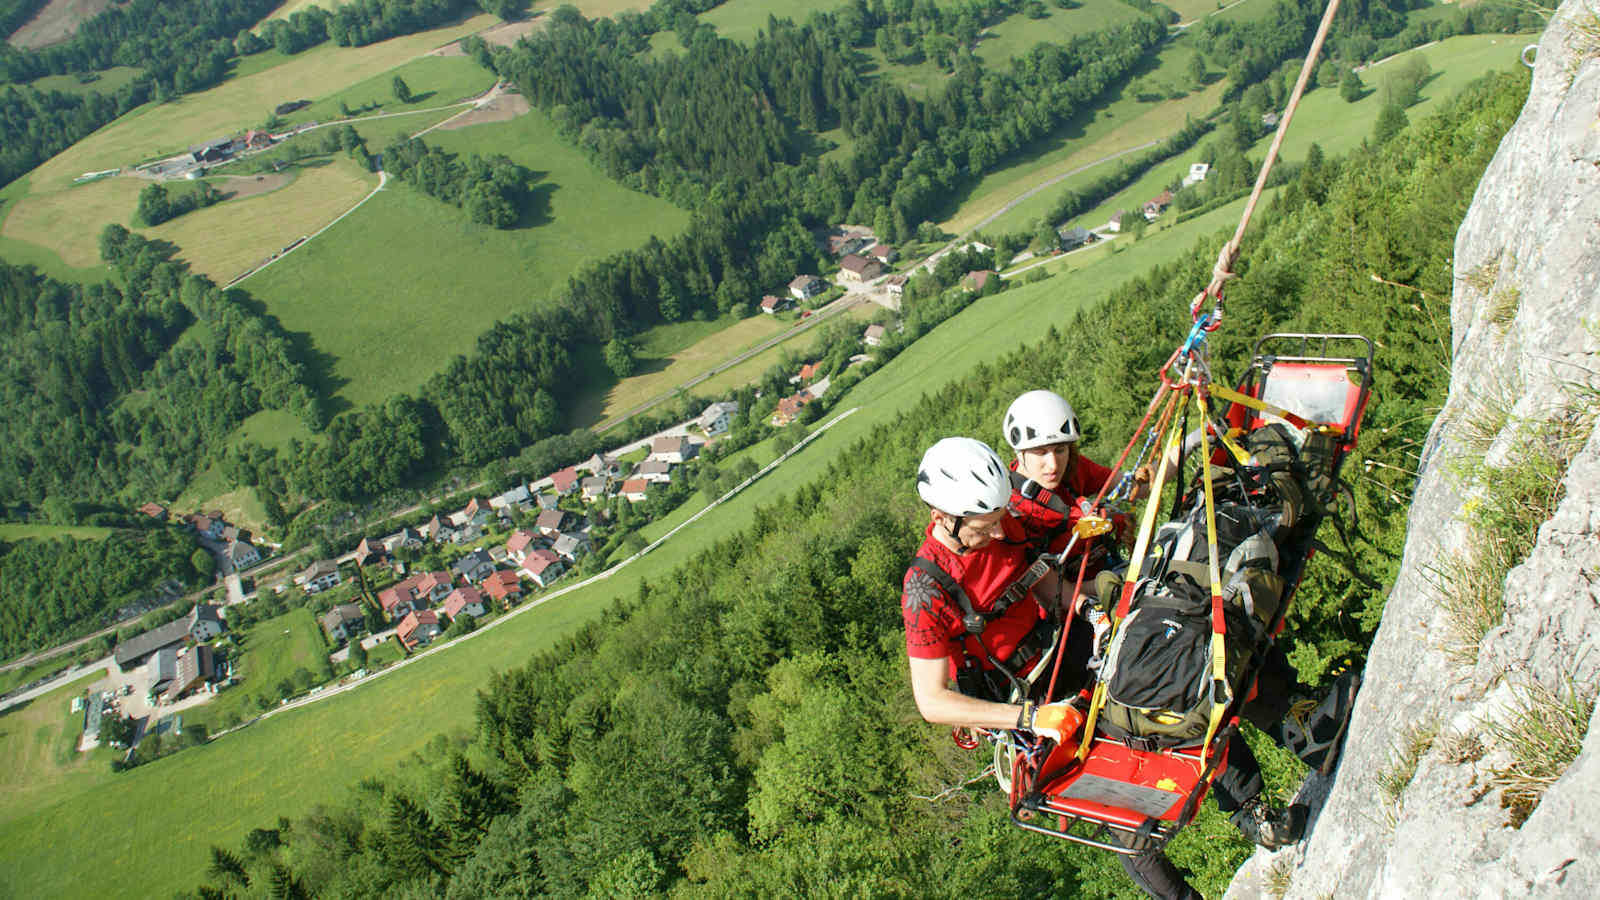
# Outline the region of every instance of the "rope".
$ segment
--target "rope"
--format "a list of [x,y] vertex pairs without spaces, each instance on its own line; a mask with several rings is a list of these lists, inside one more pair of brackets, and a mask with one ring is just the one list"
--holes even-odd
[[1330,0],[1277,129],[1234,235],[1223,247],[1214,266],[1212,279],[1204,291],[1197,295],[1191,305],[1191,315],[1197,318],[1207,295],[1215,298],[1217,307],[1215,319],[1209,330],[1220,324],[1223,284],[1237,276],[1232,270],[1239,253],[1241,240],[1264,188],[1300,99],[1314,69],[1333,18],[1340,4],[1340,0]]

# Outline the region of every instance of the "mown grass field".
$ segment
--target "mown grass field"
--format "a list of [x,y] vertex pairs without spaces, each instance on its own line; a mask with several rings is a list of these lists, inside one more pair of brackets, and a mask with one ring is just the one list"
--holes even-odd
[[666,238],[683,227],[688,215],[661,200],[630,191],[610,181],[573,148],[557,139],[544,115],[535,112],[509,122],[430,134],[425,140],[451,150],[505,154],[540,173],[535,189],[540,209],[527,227],[501,231],[469,222],[465,214],[396,181],[336,227],[240,285],[264,303],[289,331],[309,334],[317,350],[331,358],[331,378],[320,386],[330,395],[351,404],[380,402],[398,391],[413,391],[455,355],[471,352],[479,335],[500,318],[538,302],[581,264],[639,244],[653,234]]
[[[104,676],[103,670],[94,670],[64,686],[20,706],[0,711],[0,757],[8,761],[0,770],[0,828],[5,828],[22,812],[50,807],[62,797],[83,796],[111,778],[108,762],[116,752],[104,747],[87,754],[76,754],[76,742],[82,731],[85,714],[70,712],[70,698],[84,694],[87,687]],[[7,897],[31,896],[17,892],[8,875],[0,884]],[[32,896],[60,895],[48,888]],[[65,858],[51,855],[57,865]],[[84,835],[90,843],[93,835]]]
[[254,487],[235,488],[217,466],[213,465],[195,475],[181,495],[173,501],[172,509],[184,512],[199,510],[223,512],[226,521],[248,529],[258,535],[268,531],[269,522],[263,505]]
[[[817,334],[816,330],[808,330],[790,338],[785,341],[715,375],[695,387],[694,392],[709,396],[719,395],[755,381],[768,369],[780,361],[784,354],[808,347]],[[860,323],[870,319],[884,309],[874,304],[868,303],[854,308],[843,314],[842,319]]]
[[[303,667],[314,676],[314,684],[322,684],[332,676],[327,657],[328,651],[315,616],[307,608],[297,608],[283,615],[256,623],[245,636],[235,670],[240,683],[219,693],[210,702],[185,710],[185,724],[203,724],[213,732],[253,717],[275,705],[276,687],[281,680],[292,678],[296,670]],[[256,701],[263,696],[268,699],[264,708]]]
[[[473,720],[471,697],[490,672],[520,665],[608,605],[615,596],[632,596],[641,579],[659,579],[712,542],[749,526],[757,507],[816,477],[858,438],[980,362],[1032,341],[1041,328],[1100,298],[1111,287],[1232,224],[1242,204],[1235,204],[1130,246],[1128,250],[1073,277],[1023,286],[979,301],[938,328],[842,398],[839,409],[861,406],[857,412],[771,475],[640,562],[595,585],[561,596],[469,639],[426,654],[425,661],[377,679],[343,695],[268,720],[215,742],[127,772],[106,783],[5,800],[0,817],[0,841],[14,861],[7,876],[17,896],[94,896],[125,888],[121,873],[138,867],[141,892],[164,896],[200,880],[209,844],[237,845],[247,830],[304,813],[315,802],[337,802],[358,778],[387,772],[438,733],[470,733]],[[225,794],[230,802],[213,806],[203,822],[193,817],[191,805],[173,800],[198,780]],[[147,852],[153,842],[160,842],[163,853]]]
[[143,71],[138,67],[116,66],[96,73],[100,77],[88,82],[82,82],[76,74],[67,74],[46,76],[27,83],[28,87],[44,92],[57,91],[68,94],[85,94],[93,92],[112,94],[133,81]]
[[[1516,65],[1524,40],[1508,35],[1456,36],[1429,47],[1410,50],[1360,74],[1368,87],[1367,95],[1355,103],[1344,102],[1335,88],[1319,88],[1304,95],[1280,152],[1280,161],[1302,162],[1312,143],[1319,143],[1328,156],[1344,155],[1371,137],[1383,100],[1382,84],[1388,71],[1394,71],[1414,54],[1427,58],[1434,74],[1421,91],[1423,99],[1406,113],[1414,121],[1431,113],[1436,105],[1454,95],[1464,86],[1487,71]],[[1127,188],[1071,222],[1084,227],[1100,227],[1119,209],[1134,209],[1182,177],[1199,155],[1198,148],[1156,166]],[[1255,143],[1246,156],[1258,162],[1264,158],[1273,137],[1269,132]],[[1077,182],[1077,178],[1052,189],[1056,194]]]
[[[1038,192],[982,227],[994,233],[1023,231],[1049,212],[1063,192],[1074,183],[1093,181],[1110,171],[1120,153],[1132,159],[1147,151],[1139,148],[1150,142],[1163,140],[1182,126],[1188,117],[1203,118],[1215,110],[1226,84],[1220,80],[1176,100],[1140,101],[1137,90],[1118,88],[1106,105],[1083,114],[1009,164],[982,177],[959,202],[952,215],[939,225],[943,230],[958,234],[966,232],[1042,182],[1090,165],[1094,167]],[[1135,79],[1150,88],[1187,83],[1186,67],[1193,51],[1191,41],[1181,37],[1163,46],[1154,65]]]
[[[367,195],[378,184],[378,177],[341,155],[315,160],[295,170],[292,183],[269,193],[229,200],[182,216],[153,228],[141,227],[135,230],[149,237],[173,242],[194,270],[224,285],[295,240],[319,230]],[[207,179],[225,193],[241,189],[234,178]]]
[[65,526],[25,523],[0,523],[0,540],[12,542],[31,539],[66,537],[81,540],[105,540],[115,529],[107,527],[85,526]]
[[706,322],[689,322],[658,326],[638,336],[638,373],[603,388],[587,392],[575,400],[570,418],[573,427],[584,427],[598,423],[659,395],[791,326],[793,322],[758,313],[742,320],[725,317]]
[[[341,103],[353,111],[367,107],[376,107],[369,115],[380,114],[409,113],[459,102],[482,93],[495,83],[495,75],[466,56],[422,56],[388,71],[383,72],[316,100],[311,105],[284,118],[286,122],[328,122],[343,118]],[[403,78],[414,97],[411,103],[402,103],[394,96],[393,83],[395,77]],[[398,127],[410,126],[411,118],[403,117],[392,121]],[[426,125],[418,125],[413,131],[421,130]]]
[[987,29],[980,34],[976,55],[990,68],[1002,67],[1011,58],[1022,55],[1041,42],[1062,43],[1076,35],[1135,20],[1142,14],[1119,0],[1083,0],[1075,9],[1062,9],[1053,2],[1045,4],[1046,15],[1039,20],[1020,14],[1012,15],[1002,22]]

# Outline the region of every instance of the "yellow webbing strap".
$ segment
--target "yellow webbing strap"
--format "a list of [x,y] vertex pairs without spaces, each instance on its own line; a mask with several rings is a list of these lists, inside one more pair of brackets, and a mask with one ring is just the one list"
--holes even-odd
[[[1168,467],[1158,466],[1142,516],[1130,562],[1125,575],[1121,597],[1112,612],[1112,639],[1129,609],[1133,593],[1149,547],[1160,505]],[[1084,739],[1078,747],[1077,758],[1081,761],[1087,757],[1099,713],[1104,704],[1107,686],[1103,679],[1096,684],[1085,720]],[[1165,459],[1167,452],[1174,452],[1181,437],[1176,415],[1169,417],[1165,415],[1167,432],[1163,454],[1159,459]],[[1174,391],[1170,404],[1174,406],[1182,402],[1186,387]]]
[[1298,428],[1304,428],[1312,426],[1335,433],[1343,433],[1344,429],[1340,424],[1315,422],[1254,397],[1233,390],[1218,384],[1214,384],[1209,387],[1210,392],[1221,399],[1240,404],[1281,418]]
[[1219,432],[1219,440],[1234,458],[1237,464],[1243,466],[1249,464],[1249,453],[1233,439],[1237,430],[1224,430]]
[[[1210,443],[1206,427],[1201,426],[1201,452],[1207,534],[1208,558],[1207,568],[1211,594],[1212,622],[1211,656],[1212,662],[1212,706],[1201,757],[1201,765],[1204,766],[1213,739],[1220,726],[1231,696],[1231,689],[1227,682],[1226,667],[1226,625],[1224,616],[1215,513],[1214,485],[1209,461],[1211,454]],[[1209,421],[1204,391],[1196,391],[1195,398],[1202,423]]]

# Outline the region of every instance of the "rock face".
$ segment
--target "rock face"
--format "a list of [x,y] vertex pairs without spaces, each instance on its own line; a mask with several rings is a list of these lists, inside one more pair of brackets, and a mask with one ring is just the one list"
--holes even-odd
[[[1495,726],[1524,719],[1531,684],[1554,693],[1595,690],[1600,674],[1600,434],[1590,418],[1573,431],[1579,450],[1564,475],[1565,495],[1529,557],[1505,579],[1505,615],[1472,652],[1450,651],[1454,633],[1438,575],[1459,566],[1481,498],[1462,478],[1456,461],[1482,459],[1492,466],[1517,465],[1528,449],[1531,426],[1600,405],[1600,99],[1600,19],[1589,0],[1566,0],[1541,40],[1529,99],[1481,181],[1455,246],[1452,388],[1424,450],[1402,567],[1373,646],[1340,768],[1330,779],[1313,777],[1301,793],[1314,810],[1306,841],[1276,854],[1259,852],[1236,875],[1229,897],[1600,897],[1600,727],[1590,727],[1581,753],[1520,828],[1512,826],[1492,776],[1514,758]],[[1420,750],[1412,778],[1397,761],[1407,746]],[[1410,738],[1411,728],[1438,733],[1430,742]]]

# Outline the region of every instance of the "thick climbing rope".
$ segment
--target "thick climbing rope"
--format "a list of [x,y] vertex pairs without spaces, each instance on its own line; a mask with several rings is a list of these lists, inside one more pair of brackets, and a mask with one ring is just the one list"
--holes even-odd
[[1241,241],[1264,188],[1305,88],[1315,67],[1333,19],[1340,5],[1340,0],[1330,0],[1303,65],[1234,235],[1220,251],[1211,282],[1191,303],[1191,316],[1198,318],[1207,295],[1215,301],[1215,317],[1207,330],[1213,330],[1220,324],[1223,285],[1236,276],[1232,270],[1239,254]]

